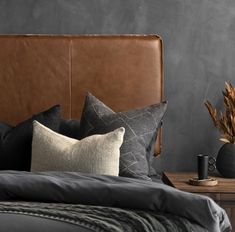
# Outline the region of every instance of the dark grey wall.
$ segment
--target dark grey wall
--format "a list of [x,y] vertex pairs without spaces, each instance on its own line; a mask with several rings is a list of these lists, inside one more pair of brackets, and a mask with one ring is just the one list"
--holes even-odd
[[165,96],[169,102],[169,106],[164,125],[164,150],[161,158],[154,161],[156,167],[160,168],[162,161],[162,168],[169,170],[193,170],[196,166],[196,157],[197,153],[216,154],[221,143],[217,139],[219,135],[213,127],[203,103],[208,98],[218,106],[221,106],[221,90],[224,86],[224,81],[232,81],[235,85],[235,0],[229,0],[49,0],[0,0],[0,33],[4,34],[15,33],[74,33],[78,34],[89,33],[157,33],[163,38],[165,46]]

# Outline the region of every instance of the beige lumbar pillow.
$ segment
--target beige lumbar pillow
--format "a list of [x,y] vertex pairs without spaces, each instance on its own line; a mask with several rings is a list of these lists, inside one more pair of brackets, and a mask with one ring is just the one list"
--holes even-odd
[[32,158],[31,165],[31,171],[76,171],[95,174],[119,176],[119,166],[120,148],[122,144],[125,131],[123,127],[117,129],[109,133],[102,135],[93,135],[85,138],[79,141],[57,133],[53,131],[36,121],[34,121],[33,124]]

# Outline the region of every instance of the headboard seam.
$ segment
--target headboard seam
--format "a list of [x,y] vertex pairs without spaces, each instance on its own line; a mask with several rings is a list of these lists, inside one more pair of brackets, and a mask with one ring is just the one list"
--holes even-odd
[[70,116],[69,116],[71,119],[72,115],[72,49],[73,43],[72,45],[72,41],[70,38],[69,43],[69,78],[70,84],[69,82],[70,88],[70,97],[69,95],[70,101],[70,113],[69,111]]

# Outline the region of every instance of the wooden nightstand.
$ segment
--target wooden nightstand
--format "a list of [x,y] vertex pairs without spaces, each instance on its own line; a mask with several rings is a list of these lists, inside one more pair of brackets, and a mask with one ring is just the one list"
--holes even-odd
[[230,179],[226,178],[216,177],[219,182],[217,186],[212,187],[196,186],[189,185],[188,182],[189,178],[193,177],[197,177],[197,173],[183,172],[174,173],[172,172],[165,172],[163,175],[163,181],[164,183],[181,190],[188,192],[195,193],[208,196],[218,203],[221,207],[225,209],[230,219],[233,228],[235,228],[235,179]]

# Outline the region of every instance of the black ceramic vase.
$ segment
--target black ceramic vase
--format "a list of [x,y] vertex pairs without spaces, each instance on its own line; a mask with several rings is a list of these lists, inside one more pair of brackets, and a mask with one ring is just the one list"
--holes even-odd
[[230,143],[226,143],[220,148],[216,161],[216,167],[220,174],[224,177],[231,178],[235,178],[235,144]]

